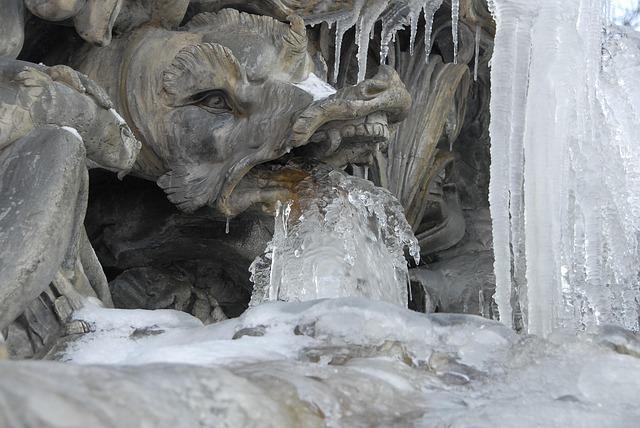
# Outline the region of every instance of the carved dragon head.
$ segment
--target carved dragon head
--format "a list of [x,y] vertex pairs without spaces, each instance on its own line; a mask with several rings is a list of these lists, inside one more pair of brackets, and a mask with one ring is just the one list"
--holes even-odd
[[321,57],[310,52],[303,20],[292,15],[286,24],[269,17],[241,13],[231,8],[219,12],[196,15],[180,32],[154,28],[142,28],[104,48],[93,48],[82,58],[80,69],[104,86],[144,145],[135,169],[139,175],[156,180],[177,207],[189,212],[204,206],[215,206],[226,216],[233,216],[255,204],[269,204],[286,197],[287,184],[281,172],[273,172],[269,165],[280,161],[291,151],[319,158],[338,167],[351,163],[365,163],[378,144],[388,138],[388,123],[401,120],[412,100],[395,71],[383,65],[373,78],[335,92],[318,76],[326,76],[326,67]]

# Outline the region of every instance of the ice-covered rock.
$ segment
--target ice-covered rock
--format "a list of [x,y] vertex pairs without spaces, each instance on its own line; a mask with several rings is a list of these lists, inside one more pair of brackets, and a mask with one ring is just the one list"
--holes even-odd
[[420,314],[386,303],[354,298],[320,300],[295,303],[273,302],[251,308],[239,318],[207,326],[187,314],[169,310],[120,310],[88,306],[75,314],[94,330],[70,342],[60,358],[68,362],[0,362],[0,426],[28,426],[53,427],[62,422],[90,427],[133,426],[278,426],[421,426],[533,427],[540,426],[635,427],[640,416],[637,400],[640,389],[640,358],[630,350],[638,349],[638,336],[621,329],[606,329],[576,337],[574,333],[555,332],[548,340],[533,336],[519,336],[500,323],[469,315]]

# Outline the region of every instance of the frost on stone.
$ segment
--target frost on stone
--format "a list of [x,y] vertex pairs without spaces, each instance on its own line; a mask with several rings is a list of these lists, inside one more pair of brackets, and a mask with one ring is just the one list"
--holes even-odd
[[401,205],[387,190],[374,186],[371,182],[335,171],[318,173],[307,183],[302,184],[309,189],[300,191],[301,197],[295,204],[296,214],[292,213],[292,202],[278,206],[273,237],[264,254],[256,259],[250,267],[254,289],[251,304],[255,305],[267,301],[279,300],[290,301],[301,301],[323,298],[362,296],[394,303],[406,308],[407,300],[408,271],[404,251],[406,247],[415,261],[419,260],[419,246],[410,226],[405,219]]
[[502,320],[508,324],[518,323],[532,333],[547,334],[559,327],[582,329],[592,325],[613,323],[637,330],[640,311],[639,247],[640,221],[640,147],[637,143],[637,131],[640,126],[640,91],[637,83],[640,70],[640,43],[636,32],[613,28],[605,31],[604,2],[583,0],[572,2],[556,1],[494,0],[490,4],[497,26],[491,73],[491,173],[490,200],[493,224],[496,283],[496,297]]

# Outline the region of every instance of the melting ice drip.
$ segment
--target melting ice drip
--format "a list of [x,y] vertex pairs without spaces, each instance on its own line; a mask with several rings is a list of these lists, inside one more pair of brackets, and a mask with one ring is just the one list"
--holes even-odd
[[301,213],[293,216],[291,203],[280,205],[275,221],[274,236],[263,255],[255,259],[250,268],[254,289],[251,304],[255,305],[265,301],[303,301],[315,299],[360,296],[393,303],[407,307],[408,271],[403,249],[407,248],[415,261],[419,262],[419,247],[418,242],[404,216],[402,206],[387,190],[374,186],[371,182],[336,171],[332,171],[319,177],[315,176],[309,188],[300,192]]
[[[321,14],[305,18],[306,24],[314,25],[323,22],[336,25],[335,56],[333,78],[335,82],[339,73],[342,42],[345,33],[355,26],[356,30],[356,43],[358,47],[358,82],[364,80],[367,66],[367,56],[369,41],[373,34],[375,24],[379,19],[382,24],[380,59],[381,63],[385,63],[389,50],[389,46],[394,40],[397,32],[407,26],[410,26],[410,53],[413,54],[414,46],[420,14],[424,12],[425,24],[425,60],[428,61],[431,48],[431,36],[434,13],[442,6],[443,0],[356,0],[351,11],[331,14]],[[454,44],[454,62],[457,62],[459,5],[459,0],[452,0],[452,29]]]

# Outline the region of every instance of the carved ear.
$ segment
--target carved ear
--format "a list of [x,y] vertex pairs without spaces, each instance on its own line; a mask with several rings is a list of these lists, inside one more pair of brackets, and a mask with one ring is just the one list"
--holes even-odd
[[240,0],[208,0],[205,2],[191,2],[191,7],[196,13],[203,12],[218,12],[229,8],[253,14],[269,16],[283,21],[287,16],[294,12],[294,9],[301,9],[307,0],[265,0],[254,1]]
[[290,23],[289,31],[284,36],[285,46],[292,56],[298,57],[302,55],[306,55],[308,44],[305,24],[302,18],[297,15],[291,15],[287,17]]
[[227,48],[215,43],[204,43],[186,46],[178,52],[168,69],[163,72],[163,87],[168,94],[175,97],[187,94],[192,94],[196,91],[206,88],[217,87],[223,89],[233,89],[240,80],[244,80],[243,69],[231,51]]

